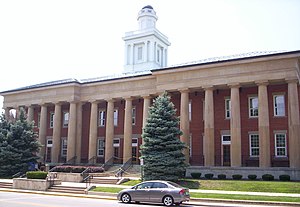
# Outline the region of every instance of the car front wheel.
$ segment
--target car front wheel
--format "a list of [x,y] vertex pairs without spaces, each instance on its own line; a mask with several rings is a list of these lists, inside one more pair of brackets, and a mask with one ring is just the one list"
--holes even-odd
[[124,193],[121,197],[121,201],[124,203],[130,203],[131,202],[131,198],[129,194],[128,193]]
[[163,199],[163,204],[166,206],[172,206],[174,202],[172,197],[170,196],[165,196]]

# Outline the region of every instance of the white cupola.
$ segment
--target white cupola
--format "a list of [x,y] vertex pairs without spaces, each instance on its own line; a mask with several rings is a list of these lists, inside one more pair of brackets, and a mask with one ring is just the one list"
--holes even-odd
[[152,6],[148,5],[143,7],[138,14],[137,21],[138,19],[139,26],[138,30],[125,33],[123,39],[125,42],[125,57],[124,72],[127,73],[133,72],[137,72],[159,68],[166,67],[167,65],[167,61],[168,47],[170,44],[167,37],[160,32],[156,27],[156,22],[158,18]]

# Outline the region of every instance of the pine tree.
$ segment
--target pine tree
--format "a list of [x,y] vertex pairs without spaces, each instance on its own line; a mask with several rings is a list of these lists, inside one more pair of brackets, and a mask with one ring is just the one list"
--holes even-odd
[[3,117],[1,117],[0,124],[0,176],[10,176],[18,172],[23,172],[27,171],[30,163],[35,164],[39,158],[36,153],[39,151],[40,145],[37,139],[37,135],[33,129],[33,123],[29,123],[26,119],[24,110],[20,110],[20,115],[16,122],[9,122]]
[[170,100],[170,97],[165,93],[158,97],[157,97],[153,104],[149,109],[149,117],[142,136],[145,143],[141,147],[142,158],[144,162],[143,171],[143,180],[165,180],[176,181],[183,176],[187,166],[185,162],[185,157],[182,151],[185,147],[184,143],[180,141],[179,137],[182,133],[179,128],[179,119],[176,115],[176,111],[174,105]]

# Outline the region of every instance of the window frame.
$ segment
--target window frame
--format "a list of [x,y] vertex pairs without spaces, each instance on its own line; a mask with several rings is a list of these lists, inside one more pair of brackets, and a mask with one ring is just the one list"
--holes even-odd
[[[260,152],[259,139],[259,133],[257,132],[252,132],[254,133],[249,133],[249,156],[253,158],[255,158],[259,157]],[[257,140],[258,146],[252,146],[252,139],[253,137],[251,136],[257,136]],[[257,155],[253,155],[253,149],[258,149],[258,153]]]
[[116,107],[114,110],[114,125],[115,127],[118,126],[118,114],[119,116],[118,110]]
[[[63,117],[62,124],[63,128],[68,128],[69,120],[70,116],[69,111],[63,111]],[[67,114],[67,119],[65,119],[66,117]]]
[[49,126],[50,128],[54,128],[54,112],[50,112],[49,120],[50,118]]
[[61,140],[61,157],[67,157],[67,151],[68,145],[68,141],[66,137],[62,137]]
[[[249,118],[258,118],[259,114],[258,115],[259,111],[259,101],[258,96],[252,96],[248,97],[248,106]],[[253,108],[253,104],[252,100],[254,99],[257,99],[257,105],[256,109],[254,106]],[[254,114],[255,110],[254,112],[255,109],[257,111],[257,115]]]
[[[104,157],[105,155],[105,140],[103,138],[99,138],[97,141],[97,157]],[[103,153],[100,153],[101,152]]]
[[[286,158],[287,156],[287,144],[286,133],[284,132],[276,132],[274,133],[274,137],[275,141],[274,139],[275,145],[274,143],[275,151],[275,157],[278,158]],[[284,147],[280,146],[277,146],[277,137],[278,139],[277,135],[284,135]],[[279,153],[278,149],[284,149],[284,155],[278,155],[278,151]]]
[[104,109],[99,109],[98,112],[98,126],[101,127],[105,127],[106,119],[106,110]]
[[231,119],[231,100],[228,96],[224,101],[225,101],[225,119]]
[[[273,111],[274,117],[284,117],[285,115],[285,95],[283,94],[274,94],[273,97]],[[276,101],[278,99],[276,99],[277,97],[283,97],[283,107],[282,105],[279,109],[278,104]],[[283,111],[283,114],[278,114],[278,109]]]
[[132,108],[132,125],[136,125],[136,108],[134,105]]

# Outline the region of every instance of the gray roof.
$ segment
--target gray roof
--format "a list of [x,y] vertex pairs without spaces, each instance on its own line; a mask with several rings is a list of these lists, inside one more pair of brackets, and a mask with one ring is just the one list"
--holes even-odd
[[151,75],[153,72],[163,70],[174,69],[182,67],[186,67],[196,65],[200,65],[218,63],[228,61],[233,61],[237,60],[253,58],[269,56],[284,54],[296,53],[300,53],[300,49],[296,51],[274,51],[252,52],[227,56],[215,57],[203,59],[197,61],[189,62],[162,68],[152,69],[147,70],[139,72],[124,73],[107,76],[98,77],[94,78],[82,79],[74,79],[74,78],[58,80],[54,81],[36,84],[15,89],[1,92],[0,93],[12,92],[31,89],[58,85],[75,83],[78,84],[86,84],[98,82],[101,82],[120,79],[137,77]]

